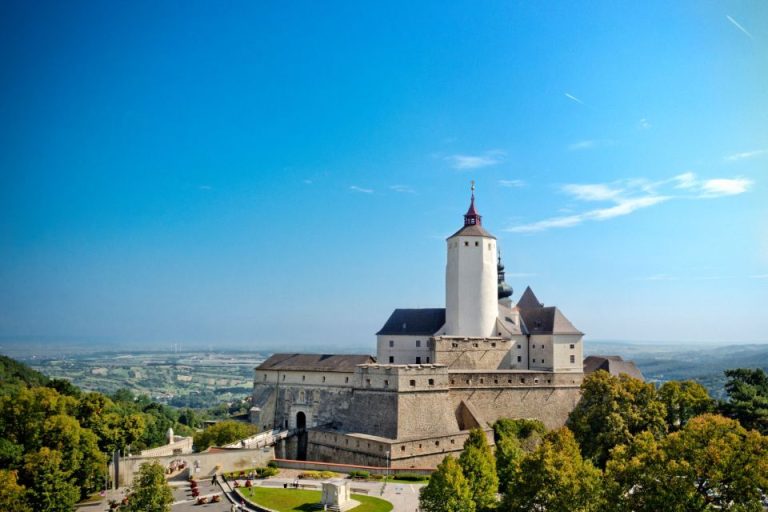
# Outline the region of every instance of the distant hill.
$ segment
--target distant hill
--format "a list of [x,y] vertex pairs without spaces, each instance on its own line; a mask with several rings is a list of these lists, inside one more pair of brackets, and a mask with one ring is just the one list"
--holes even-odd
[[6,356],[0,355],[0,386],[4,387],[8,385],[19,384],[24,384],[29,387],[38,386],[46,386],[49,382],[49,378],[37,371],[24,364]]
[[620,355],[626,359],[633,360],[648,381],[664,382],[671,380],[682,380],[693,379],[707,387],[712,395],[718,398],[724,398],[725,370],[735,368],[761,368],[768,371],[768,345],[758,344],[728,345],[706,344],[702,345],[690,344],[649,344],[618,342],[587,342],[585,346],[585,355]]

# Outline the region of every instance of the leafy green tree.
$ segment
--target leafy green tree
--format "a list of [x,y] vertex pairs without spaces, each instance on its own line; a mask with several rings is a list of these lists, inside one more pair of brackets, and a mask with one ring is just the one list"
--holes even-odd
[[505,495],[502,509],[511,512],[545,511],[550,512],[597,512],[605,509],[602,497],[602,480],[601,471],[593,466],[589,461],[583,459],[573,435],[566,427],[547,434],[537,449],[533,452],[525,456],[509,487],[509,492]]
[[747,431],[737,421],[715,415],[707,414],[691,419],[683,429],[657,441],[649,432],[636,436],[629,445],[615,447],[606,468],[606,486],[609,500],[618,512],[693,511],[762,511],[761,494],[768,487],[768,438],[755,431]]
[[666,412],[664,404],[660,401],[653,385],[623,374],[619,378],[601,370],[587,376],[581,386],[582,398],[569,416],[567,426],[573,433],[581,449],[583,456],[589,458],[599,467],[604,467],[611,449],[617,445],[629,443],[633,436],[644,431],[650,431],[656,438],[666,434]]
[[670,381],[663,384],[658,391],[658,397],[665,406],[667,427],[671,431],[680,430],[692,418],[714,410],[715,403],[703,386],[697,382],[690,380],[686,381]]
[[14,387],[28,387],[43,386],[47,385],[49,381],[48,377],[24,364],[6,356],[0,355],[0,384],[3,388]]
[[517,437],[509,435],[500,438],[496,443],[496,448],[495,452],[497,473],[499,484],[499,493],[505,495],[511,492],[510,486],[515,479],[525,454]]
[[32,510],[27,503],[25,486],[20,485],[17,481],[17,472],[3,469],[0,469],[0,511],[30,512]]
[[72,473],[68,468],[68,463],[63,460],[61,452],[44,447],[38,451],[25,456],[25,464],[23,470],[25,476],[24,481],[28,482],[27,491],[27,500],[34,510],[38,510],[50,512],[71,512],[80,497],[80,490],[73,480]]
[[128,503],[124,510],[131,512],[170,512],[173,501],[173,496],[171,488],[166,482],[164,468],[157,462],[143,463],[134,478],[128,498]]
[[513,436],[522,442],[532,437],[545,435],[547,431],[544,425],[541,421],[533,419],[521,419],[501,418],[493,424],[495,442],[497,442],[505,436]]
[[472,498],[476,505],[478,511],[484,511],[494,508],[497,502],[496,497],[499,485],[498,476],[496,472],[496,462],[483,430],[477,428],[471,430],[469,436],[465,442],[463,450],[459,458],[459,464],[471,490]]
[[732,369],[724,371],[727,379],[725,387],[729,400],[722,405],[722,412],[727,416],[738,420],[746,429],[755,429],[768,436],[768,374],[762,369]]
[[420,508],[423,512],[476,512],[476,507],[469,484],[463,474],[461,466],[454,458],[447,456],[438,466],[435,472],[431,475],[429,483],[421,489],[419,498]]
[[258,432],[258,428],[254,425],[249,424],[236,421],[222,421],[207,428],[194,436],[194,445],[196,450],[202,451],[211,446],[219,446],[227,444],[252,436]]

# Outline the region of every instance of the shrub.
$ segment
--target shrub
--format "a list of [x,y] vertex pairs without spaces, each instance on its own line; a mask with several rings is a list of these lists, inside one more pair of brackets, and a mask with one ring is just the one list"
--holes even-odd
[[355,470],[350,472],[349,473],[349,477],[355,479],[367,479],[371,476],[369,471],[361,470]]
[[327,479],[333,478],[338,476],[338,474],[334,472],[330,471],[306,471],[299,474],[297,478],[304,479],[312,479],[316,480]]
[[277,469],[278,467],[277,462],[273,460],[267,464],[267,467],[272,468],[273,468]]
[[408,481],[422,481],[427,479],[428,477],[420,474],[403,472],[404,473],[395,473],[394,479]]

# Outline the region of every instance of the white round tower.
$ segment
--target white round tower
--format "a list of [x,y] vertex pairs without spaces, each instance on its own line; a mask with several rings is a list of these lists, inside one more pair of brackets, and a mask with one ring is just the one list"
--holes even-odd
[[464,216],[464,226],[447,240],[446,291],[446,321],[444,331],[446,335],[476,337],[487,337],[496,335],[495,326],[498,314],[498,279],[496,238],[481,227],[481,216],[477,213],[474,203],[474,183],[473,181],[471,201],[468,211]]

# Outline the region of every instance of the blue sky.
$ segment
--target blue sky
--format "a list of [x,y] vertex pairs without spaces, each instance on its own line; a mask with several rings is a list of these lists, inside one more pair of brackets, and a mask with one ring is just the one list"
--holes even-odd
[[768,93],[768,3],[758,0],[735,2],[370,2],[2,2],[0,17],[0,339],[84,340],[163,347],[175,342],[311,350],[369,344],[394,307],[443,307],[445,238],[457,229],[468,204],[470,179],[477,181],[477,204],[487,228],[498,237],[515,298],[530,284],[544,303],[557,305],[591,339],[740,342],[768,342]]

